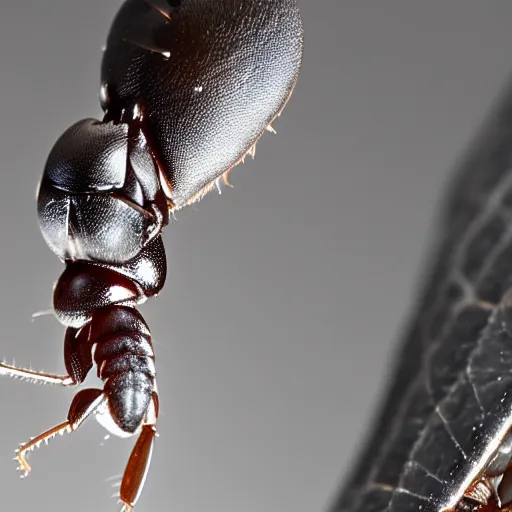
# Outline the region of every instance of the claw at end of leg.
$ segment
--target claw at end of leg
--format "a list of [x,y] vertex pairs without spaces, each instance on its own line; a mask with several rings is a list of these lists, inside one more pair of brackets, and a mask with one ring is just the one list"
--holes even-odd
[[120,512],[132,512],[133,510],[133,506],[127,503],[124,503],[122,507]]
[[24,478],[28,475],[31,470],[31,468],[26,459],[24,455],[24,452],[19,449],[16,450],[16,456],[12,459],[19,463],[17,470],[22,472],[22,473],[19,478]]
[[43,441],[48,445],[48,440],[54,437],[58,434],[62,434],[66,431],[71,432],[72,428],[68,420],[65,422],[54,427],[33,438],[28,442],[20,446],[16,451],[16,455],[14,458],[19,464],[17,470],[23,472],[20,478],[25,478],[31,470],[31,468],[26,459],[25,454],[40,446]]

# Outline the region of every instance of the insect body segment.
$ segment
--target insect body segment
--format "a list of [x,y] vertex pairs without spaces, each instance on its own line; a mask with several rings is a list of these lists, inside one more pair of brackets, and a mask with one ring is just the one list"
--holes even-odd
[[85,119],[73,124],[56,142],[47,159],[38,194],[38,213],[42,234],[49,247],[66,265],[54,288],[53,305],[56,317],[67,328],[64,343],[65,375],[54,375],[0,363],[0,374],[31,381],[67,386],[81,385],[95,364],[104,389],[85,388],[77,393],[70,406],[67,419],[21,446],[15,456],[24,477],[30,470],[25,454],[58,434],[74,431],[92,415],[111,433],[120,437],[138,436],[121,483],[120,496],[124,512],[132,509],[139,497],[150,462],[159,408],[154,354],[150,330],[135,307],[163,289],[167,268],[161,233],[173,211],[200,198],[223,177],[226,182],[232,167],[253,151],[257,141],[283,109],[294,87],[302,59],[302,25],[295,0],[126,0],[112,24],[103,58],[100,101],[105,114],[103,120]]

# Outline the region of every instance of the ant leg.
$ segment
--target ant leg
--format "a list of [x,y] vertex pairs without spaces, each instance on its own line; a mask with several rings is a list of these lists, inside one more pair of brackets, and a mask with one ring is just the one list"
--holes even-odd
[[146,421],[142,428],[141,432],[133,449],[124,473],[120,489],[120,501],[124,504],[120,512],[131,512],[141,493],[150,464],[154,440],[157,435],[156,428],[156,420],[158,413],[158,399],[156,393],[153,393],[152,407],[147,416]]
[[71,386],[76,384],[70,375],[58,375],[50,373],[46,373],[24,368],[16,367],[0,361],[0,375],[5,375],[9,377],[16,378],[34,383],[52,384],[54,385]]
[[47,373],[30,369],[17,367],[0,361],[0,374],[34,383],[51,384],[55,385],[70,386],[76,385],[82,382],[93,365],[92,360],[92,344],[89,340],[89,328],[80,329],[68,328],[66,331],[64,343],[64,354],[65,364],[69,375],[58,375],[51,373]]
[[98,389],[89,388],[82,390],[76,394],[69,409],[68,416],[66,421],[48,430],[33,438],[16,450],[16,457],[13,459],[19,462],[18,470],[23,472],[21,476],[22,478],[26,477],[31,470],[31,468],[26,459],[25,454],[30,451],[39,446],[44,441],[47,445],[49,440],[58,434],[63,435],[66,431],[70,433],[77,429],[89,415],[95,411],[103,402],[105,398],[103,391]]

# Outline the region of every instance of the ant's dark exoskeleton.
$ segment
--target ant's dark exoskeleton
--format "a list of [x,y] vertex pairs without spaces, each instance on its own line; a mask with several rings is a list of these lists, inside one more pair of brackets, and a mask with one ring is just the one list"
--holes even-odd
[[64,357],[67,375],[58,376],[0,363],[0,373],[37,382],[74,386],[82,383],[95,362],[104,389],[83,389],[75,395],[66,420],[18,448],[16,457],[24,476],[30,471],[25,453],[57,434],[75,430],[92,414],[111,433],[123,437],[139,434],[119,488],[123,510],[130,511],[139,497],[149,465],[159,409],[152,342],[149,328],[135,307],[160,291],[166,279],[166,261],[161,232],[174,211],[202,198],[222,177],[226,182],[230,170],[253,150],[258,139],[280,113],[294,89],[302,58],[302,27],[296,0],[125,0],[114,20],[103,55],[100,96],[104,120],[86,119],[75,123],[59,138],[49,155],[38,192],[38,213],[42,234],[49,247],[66,265],[54,288],[53,305],[58,320],[67,327],[64,344]]

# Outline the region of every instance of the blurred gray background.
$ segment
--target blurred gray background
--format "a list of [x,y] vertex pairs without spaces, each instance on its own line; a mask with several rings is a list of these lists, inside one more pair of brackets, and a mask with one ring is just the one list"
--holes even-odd
[[[257,147],[256,158],[232,172],[233,189],[211,194],[200,203],[180,212],[165,234],[170,272],[165,290],[142,308],[156,341],[158,378],[162,412],[152,468],[137,511],[318,512],[327,509],[371,420],[394,345],[411,306],[433,234],[433,222],[450,172],[507,82],[512,68],[512,2],[389,0],[385,2],[357,0],[301,0],[306,36],[304,67],[295,95],[275,127],[279,135],[266,135]],[[40,237],[35,208],[35,190],[49,149],[63,130],[80,118],[101,115],[97,98],[102,44],[120,0],[63,1],[3,0],[0,7],[0,235],[2,240],[0,258],[0,356],[39,369],[63,372],[63,329],[51,315],[31,321],[31,314],[50,307],[52,286],[63,268]],[[34,386],[6,379],[0,382],[0,510],[23,512],[33,510],[116,511],[112,484],[119,480],[133,443],[110,438],[102,447],[104,432],[94,421],[32,454],[33,472],[26,481],[19,480],[12,458],[16,444],[65,419],[73,390]]]

